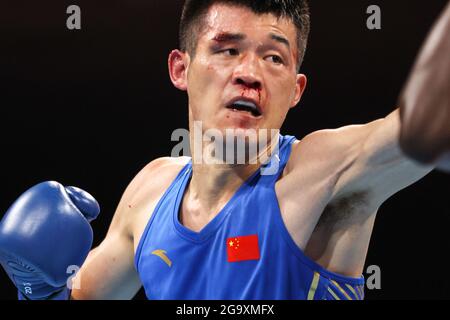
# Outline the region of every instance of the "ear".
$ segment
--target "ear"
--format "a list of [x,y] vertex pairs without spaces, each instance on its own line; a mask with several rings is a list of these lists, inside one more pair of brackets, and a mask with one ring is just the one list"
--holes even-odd
[[296,106],[300,100],[305,90],[307,83],[307,77],[303,74],[297,74],[296,78],[296,82],[294,98],[291,105],[291,108]]
[[174,86],[179,89],[183,91],[187,91],[187,62],[189,58],[188,54],[183,52],[179,50],[174,50],[169,54],[168,61],[169,75]]

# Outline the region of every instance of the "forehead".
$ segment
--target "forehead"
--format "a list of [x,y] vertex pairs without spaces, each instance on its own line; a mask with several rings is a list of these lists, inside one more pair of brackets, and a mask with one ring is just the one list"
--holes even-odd
[[294,24],[291,19],[277,17],[273,14],[269,13],[265,14],[259,14],[255,13],[249,8],[241,6],[218,3],[212,5],[208,10],[204,20],[203,29],[199,39],[206,38],[205,40],[211,39],[215,34],[224,32],[235,33],[243,33],[250,37],[253,35],[257,35],[266,36],[269,32],[276,33],[286,36],[291,43],[295,43],[296,35],[296,29]]

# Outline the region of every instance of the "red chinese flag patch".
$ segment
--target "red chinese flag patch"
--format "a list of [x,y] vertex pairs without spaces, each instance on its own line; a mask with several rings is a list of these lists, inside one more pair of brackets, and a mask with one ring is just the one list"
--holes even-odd
[[249,260],[258,260],[260,257],[258,242],[258,235],[250,235],[248,236],[244,236],[228,238],[226,243],[227,249],[228,262],[235,262]]

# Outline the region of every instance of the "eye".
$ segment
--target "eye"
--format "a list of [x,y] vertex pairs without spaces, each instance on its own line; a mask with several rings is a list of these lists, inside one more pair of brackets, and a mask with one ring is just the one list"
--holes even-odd
[[228,48],[230,49],[226,49],[219,51],[219,53],[229,56],[235,56],[239,55],[239,53],[237,49],[233,48]]
[[282,58],[280,56],[276,55],[271,55],[266,58],[268,59],[275,64],[279,65],[280,64],[284,64],[284,62]]

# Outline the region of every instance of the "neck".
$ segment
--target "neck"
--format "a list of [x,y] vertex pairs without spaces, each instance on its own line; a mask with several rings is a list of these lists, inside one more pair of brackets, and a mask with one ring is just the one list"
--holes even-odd
[[206,165],[198,164],[193,166],[193,173],[191,182],[188,188],[189,199],[193,200],[212,215],[220,209],[233,195],[237,190],[259,167],[257,164],[249,165],[229,166],[231,165]]
[[252,159],[243,164],[229,164],[219,159],[214,158],[215,153],[205,145],[201,154],[202,158],[200,162],[196,157],[195,146],[191,143],[192,157],[192,166],[193,172],[192,177],[185,194],[183,202],[183,212],[188,215],[204,221],[210,221],[225,205],[232,197],[242,184],[265,162],[270,158],[271,153],[278,142],[278,134],[261,150],[258,150],[257,159]]

